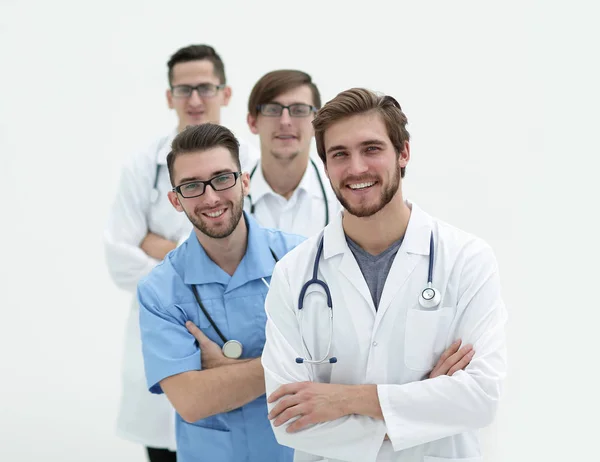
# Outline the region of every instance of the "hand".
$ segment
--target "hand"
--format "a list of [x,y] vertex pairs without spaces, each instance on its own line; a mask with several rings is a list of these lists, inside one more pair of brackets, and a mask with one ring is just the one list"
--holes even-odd
[[296,417],[300,417],[287,427],[287,432],[295,432],[303,429],[308,426],[323,422],[333,421],[346,415],[344,408],[344,393],[347,389],[347,385],[330,384],[307,382],[300,382],[283,385],[269,396],[268,403],[272,403],[282,398],[271,411],[268,416],[269,420],[274,420],[273,425],[277,427]]
[[459,349],[462,342],[461,340],[457,340],[443,353],[428,378],[434,378],[443,375],[452,376],[455,372],[464,368],[469,364],[475,353],[471,345],[467,345]]
[[149,231],[141,243],[140,247],[146,254],[155,259],[159,260],[163,260],[166,254],[177,247],[177,243],[166,239]]
[[188,330],[195,338],[198,342],[201,353],[202,369],[209,369],[219,367],[230,364],[234,364],[237,360],[228,358],[223,354],[221,347],[211,340],[191,321],[186,321],[186,327]]

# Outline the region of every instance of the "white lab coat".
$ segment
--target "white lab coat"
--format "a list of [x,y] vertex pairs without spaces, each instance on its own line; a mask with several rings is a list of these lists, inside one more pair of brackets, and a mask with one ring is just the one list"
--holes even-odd
[[[167,193],[171,188],[166,161],[175,132],[155,142],[147,149],[128,159],[123,168],[115,200],[110,211],[104,234],[105,255],[110,274],[117,286],[132,293],[132,301],[125,334],[124,357],[122,368],[122,393],[117,426],[117,433],[124,438],[150,447],[175,449],[174,411],[165,395],[155,395],[150,393],[147,388],[144,372],[139,325],[139,309],[135,295],[138,281],[150,272],[158,262],[143,252],[139,246],[149,231],[181,244],[188,237],[193,227],[185,215],[177,212],[168,201]],[[240,141],[240,160],[244,171],[255,164],[259,155],[257,150]],[[157,183],[158,194],[153,192],[157,169],[157,163],[160,164]]]
[[[366,282],[354,257],[345,240],[340,213],[324,232],[324,249],[317,275],[329,285],[332,297],[334,326],[332,353],[339,361],[335,364],[311,365],[295,363],[295,357],[302,356],[315,359],[325,356],[329,336],[328,311],[322,289],[314,284],[308,289],[302,317],[298,315],[298,297],[304,283],[311,279],[319,235],[307,240],[289,253],[276,265],[266,303],[267,316],[266,342],[262,359],[265,370],[267,396],[285,383],[308,381],[343,384],[376,384],[384,421],[358,415],[352,415],[290,434],[285,431],[286,425],[273,429],[279,442],[296,449],[296,460],[311,461],[478,462],[482,460],[476,429],[489,425],[494,417],[506,368],[504,327],[507,314],[501,298],[497,264],[490,247],[481,240],[431,217],[411,203],[412,211],[405,237],[387,277],[377,313]],[[429,373],[444,350],[458,338],[473,345],[476,353],[469,366],[453,375],[427,379]],[[418,303],[418,296],[426,285],[431,230],[435,241],[434,287],[441,291],[441,303],[436,311],[424,311]],[[304,325],[304,346],[299,335],[299,319]],[[383,441],[387,433],[391,441]]]

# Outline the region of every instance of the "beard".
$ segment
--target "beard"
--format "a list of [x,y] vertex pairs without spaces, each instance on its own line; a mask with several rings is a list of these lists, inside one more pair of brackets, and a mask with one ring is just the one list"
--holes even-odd
[[243,214],[243,194],[240,190],[240,195],[239,200],[232,202],[230,201],[222,204],[230,212],[230,217],[227,223],[211,224],[210,221],[204,219],[204,218],[199,207],[195,208],[192,215],[184,209],[186,215],[195,228],[210,238],[219,239],[225,238],[232,234],[236,228]]
[[[372,204],[360,204],[353,206],[344,198],[341,190],[345,187],[335,188],[332,183],[332,188],[337,198],[347,212],[356,217],[369,217],[377,213],[385,207],[393,198],[399,189],[401,172],[401,168],[396,162],[396,169],[388,185],[382,188],[379,200]],[[351,179],[358,182],[366,182],[377,181],[381,184],[380,178],[369,176],[364,176]],[[349,181],[345,178],[344,183]]]

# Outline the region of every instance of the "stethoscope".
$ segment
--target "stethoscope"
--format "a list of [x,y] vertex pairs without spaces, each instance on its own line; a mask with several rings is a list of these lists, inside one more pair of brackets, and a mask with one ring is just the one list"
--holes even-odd
[[[319,262],[323,249],[323,235],[320,240],[314,263],[312,279],[308,280],[302,287],[299,295],[298,312],[301,313],[304,306],[304,298],[309,287],[314,284],[321,286],[324,289],[327,300],[327,305],[329,309],[329,339],[326,354],[320,359],[312,360],[302,357],[298,357],[294,360],[299,364],[306,363],[312,364],[337,363],[337,357],[329,357],[332,343],[333,331],[333,310],[332,299],[329,287],[323,280],[318,279],[318,268]],[[434,240],[432,231],[430,238],[430,247],[429,262],[427,286],[420,293],[418,300],[421,307],[428,310],[432,309],[439,305],[441,297],[439,290],[435,289],[432,284],[434,261]],[[305,344],[302,328],[303,322],[300,314],[299,326],[300,324],[300,336],[301,344]]]
[[[311,157],[310,161],[316,173],[319,184],[322,194],[325,206],[325,226],[329,225],[329,206],[325,189],[322,179],[317,166],[313,159]],[[250,214],[253,215],[255,214],[255,205],[252,201],[251,194],[248,194],[247,198],[248,198],[250,205]],[[252,178],[260,163],[260,162],[255,165],[250,174],[250,180]]]
[[[222,333],[213,320],[204,306],[199,296],[196,286],[192,285],[192,289],[197,302],[203,313],[223,343],[222,350],[225,357],[232,359],[237,359],[241,357],[243,350],[243,346],[241,342],[233,339],[229,340]],[[278,258],[272,249],[269,249],[276,263],[278,262]],[[264,278],[261,278],[262,281],[266,286],[268,290],[270,286]]]
[[157,163],[156,166],[154,182],[150,197],[151,203],[155,204],[159,197],[158,182],[160,172],[162,164]]

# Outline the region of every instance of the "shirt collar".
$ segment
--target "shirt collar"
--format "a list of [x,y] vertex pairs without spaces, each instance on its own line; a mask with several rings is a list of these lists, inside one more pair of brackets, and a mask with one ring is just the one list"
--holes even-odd
[[[411,213],[408,224],[401,247],[402,250],[408,253],[424,255],[429,255],[430,249],[430,237],[432,229],[432,217],[427,214],[419,207],[414,203],[406,201],[407,205],[411,208]],[[324,235],[324,258],[329,258],[342,253],[349,251],[342,224],[342,218],[344,211],[340,211],[332,220],[332,222],[325,228]]]
[[230,276],[210,259],[199,242],[194,232],[188,237],[185,261],[185,270],[184,283],[189,284],[198,284],[219,283],[226,286],[226,292],[231,291],[251,281],[271,276],[276,262],[271,252],[269,244],[269,231],[263,228],[248,214],[244,212],[243,217],[246,221],[248,232],[246,252],[234,274]]
[[162,165],[166,165],[167,163],[166,159],[171,150],[172,143],[177,134],[175,129],[165,140],[164,138],[157,154],[156,163]]
[[[304,191],[308,194],[321,199],[323,194],[316,169],[312,164],[314,161],[310,158],[305,171],[298,186],[294,192],[295,195],[297,191]],[[266,194],[278,195],[267,182],[263,174],[260,161],[256,164],[256,168],[251,179],[251,195],[252,203],[257,204]],[[324,173],[318,172],[322,182],[323,180]]]

